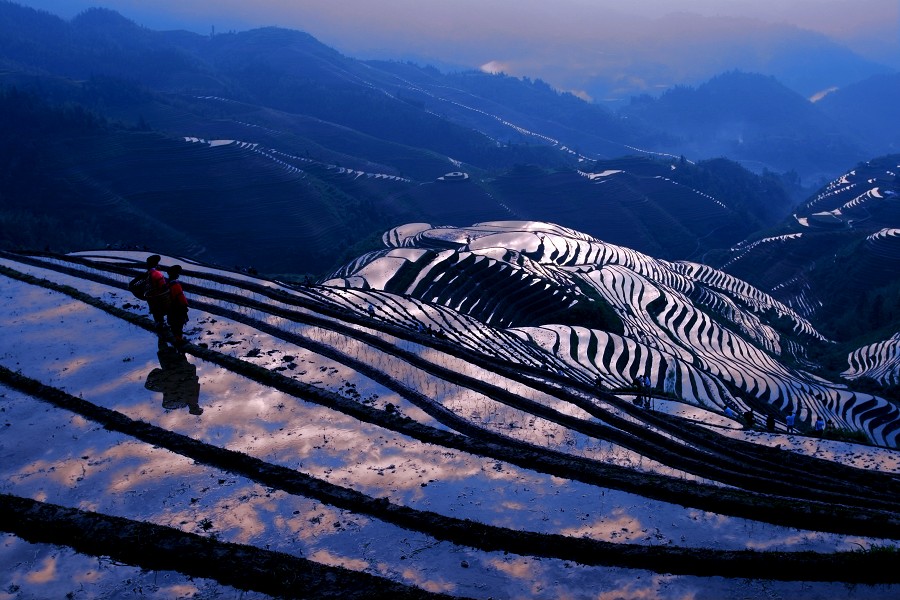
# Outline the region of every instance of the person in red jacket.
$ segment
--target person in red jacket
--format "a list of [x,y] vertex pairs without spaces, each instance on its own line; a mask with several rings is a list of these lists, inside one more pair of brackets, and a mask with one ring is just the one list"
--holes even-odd
[[152,316],[156,325],[158,331],[163,331],[165,327],[165,318],[170,304],[168,284],[164,276],[157,268],[161,259],[160,255],[151,255],[146,260],[146,264],[149,276],[149,288],[146,293],[146,299]]
[[183,333],[183,328],[188,319],[188,303],[179,277],[182,271],[182,267],[176,264],[167,269],[169,277],[168,281],[170,301],[167,316],[169,326],[173,335],[175,347],[181,349],[186,343]]

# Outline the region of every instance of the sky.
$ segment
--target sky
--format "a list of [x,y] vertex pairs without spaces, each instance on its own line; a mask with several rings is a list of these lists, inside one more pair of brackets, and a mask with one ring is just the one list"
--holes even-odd
[[[260,0],[250,3],[243,0],[78,0],[19,0],[20,4],[43,9],[68,19],[90,6],[106,6],[151,29],[187,29],[201,33],[239,31],[270,25],[302,30],[349,56],[367,59],[411,60],[447,70],[475,68],[543,79],[561,89],[577,92],[600,74],[635,89],[665,86],[708,77],[732,54],[726,50],[720,58],[716,49],[751,37],[762,38],[774,29],[797,28],[824,34],[869,59],[900,69],[900,0],[636,0],[627,3],[614,0],[462,0],[451,2],[428,0]],[[743,48],[740,52],[760,54],[765,50]]]

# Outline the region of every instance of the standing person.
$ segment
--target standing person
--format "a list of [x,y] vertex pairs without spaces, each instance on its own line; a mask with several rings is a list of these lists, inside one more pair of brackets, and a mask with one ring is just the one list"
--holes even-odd
[[794,433],[795,417],[794,413],[789,413],[786,418],[787,433]]
[[644,402],[647,408],[652,408],[652,384],[650,379],[648,375],[645,373],[641,379],[642,386],[644,390]]
[[183,335],[183,328],[188,319],[188,303],[181,282],[179,278],[182,271],[182,266],[177,264],[168,268],[169,282],[169,293],[170,299],[167,317],[169,326],[173,336],[174,344],[177,349],[182,349],[186,342]]
[[824,436],[825,423],[824,419],[821,415],[818,416],[814,426],[815,432],[820,436]]
[[160,255],[151,255],[146,260],[148,286],[146,292],[145,297],[148,303],[149,309],[155,323],[158,332],[164,331],[165,327],[165,318],[169,305],[169,293],[167,281],[162,273],[157,268],[161,259]]
[[752,408],[749,408],[744,414],[744,419],[747,429],[752,429],[755,425],[754,412]]
[[766,418],[766,430],[770,433],[775,431],[775,418],[773,414],[769,413]]

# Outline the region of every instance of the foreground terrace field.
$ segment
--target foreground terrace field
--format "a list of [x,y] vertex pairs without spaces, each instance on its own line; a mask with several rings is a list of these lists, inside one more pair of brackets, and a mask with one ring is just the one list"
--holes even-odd
[[[167,257],[165,263],[181,262],[191,304],[190,345],[184,360],[158,349],[145,308],[123,290],[145,254],[107,251],[71,256],[3,256],[0,264],[3,330],[0,352],[3,529],[8,532],[1,556],[12,579],[3,588],[64,594],[77,588],[85,565],[70,549],[116,561],[94,571],[92,586],[121,589],[125,580],[141,581],[160,598],[177,590],[234,595],[246,589],[260,597],[316,593],[352,596],[376,588],[403,598],[440,593],[466,597],[578,597],[588,590],[630,593],[651,588],[664,597],[720,597],[761,588],[835,598],[854,582],[856,597],[885,597],[896,592],[896,540],[900,538],[897,496],[900,455],[896,450],[744,429],[682,383],[693,379],[679,377],[681,399],[659,399],[653,411],[637,408],[628,391],[608,392],[633,364],[653,365],[637,356],[672,356],[684,337],[695,342],[726,337],[701,333],[682,316],[659,317],[685,333],[635,343],[626,330],[611,355],[600,350],[603,332],[556,326],[496,328],[448,306],[381,290],[314,285],[300,289]],[[175,373],[161,388],[148,389],[152,372]],[[634,274],[619,289],[641,303]],[[600,367],[610,383],[601,391],[592,380]],[[36,576],[52,557],[55,575]],[[695,379],[717,389],[707,372]]]

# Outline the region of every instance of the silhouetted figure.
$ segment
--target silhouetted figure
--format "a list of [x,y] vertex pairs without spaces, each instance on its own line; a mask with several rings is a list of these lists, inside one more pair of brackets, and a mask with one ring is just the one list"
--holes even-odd
[[775,431],[775,418],[773,414],[768,414],[766,418],[766,430],[771,433]]
[[744,420],[747,428],[753,428],[755,423],[754,420],[754,413],[752,408],[744,412]]
[[162,407],[167,410],[175,410],[188,407],[191,414],[196,415],[202,414],[203,410],[199,405],[199,392],[200,388],[199,379],[196,373],[196,366],[187,361],[184,355],[171,348],[166,347],[157,353],[160,368],[154,368],[148,375],[145,384],[145,389],[163,393]]
[[170,301],[167,313],[167,319],[173,338],[173,342],[177,350],[182,350],[186,342],[184,338],[183,331],[184,326],[188,320],[188,303],[181,282],[179,278],[182,271],[182,267],[176,264],[168,268]]
[[652,397],[653,389],[653,385],[648,375],[644,374],[641,379],[642,386],[644,390],[644,405],[648,408],[653,408],[652,405],[653,395]]
[[814,429],[815,431],[820,437],[824,435],[825,423],[823,416],[818,416],[816,422],[815,420]]
[[165,318],[170,302],[168,284],[164,276],[157,268],[161,259],[160,255],[151,255],[146,260],[146,264],[148,276],[149,286],[145,297],[148,303],[148,307],[156,325],[158,332],[164,331],[166,325]]

